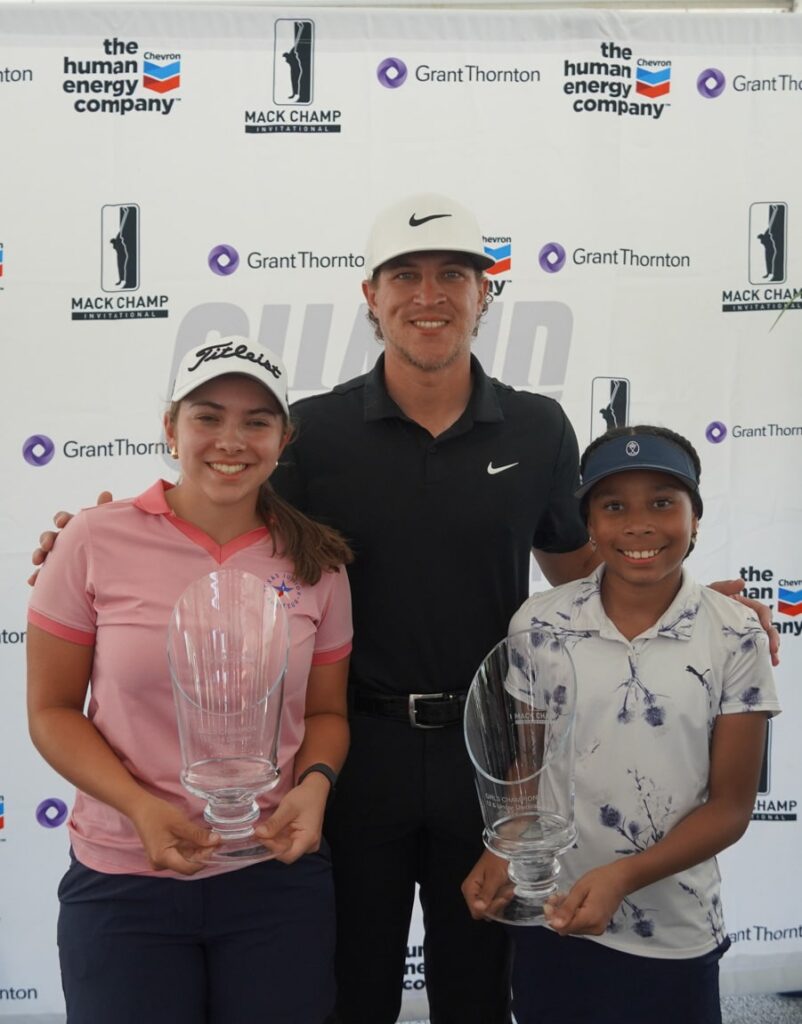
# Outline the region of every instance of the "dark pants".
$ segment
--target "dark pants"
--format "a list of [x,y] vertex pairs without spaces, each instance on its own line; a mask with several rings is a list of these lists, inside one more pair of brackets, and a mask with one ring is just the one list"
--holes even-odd
[[396,1024],[405,980],[405,959],[415,883],[419,883],[425,930],[424,953],[426,984],[432,1024],[507,1024],[509,1020],[509,944],[503,927],[470,919],[459,885],[482,852],[482,820],[460,725],[427,731],[416,729],[402,722],[356,714],[351,719],[351,747],[327,821],[327,836],[332,846],[337,907],[337,1024]]
[[623,953],[591,940],[575,937],[562,937],[540,926],[514,928],[515,961],[513,975],[513,1008],[518,1024],[721,1024],[718,981],[719,961],[729,942],[705,956],[689,959],[660,959]]
[[333,961],[334,931],[333,890],[328,856],[312,854],[289,866],[271,860],[213,877],[187,880],[98,873],[74,861],[61,882],[58,934],[61,969],[69,1024],[320,1024],[331,1010],[334,996]]

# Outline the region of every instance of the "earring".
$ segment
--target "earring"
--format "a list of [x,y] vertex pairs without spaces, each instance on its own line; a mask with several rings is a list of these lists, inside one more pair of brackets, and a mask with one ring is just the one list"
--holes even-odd
[[597,547],[597,543],[594,537],[591,536],[589,539],[590,544],[592,549],[595,551]]
[[698,535],[698,531],[694,531],[691,536],[691,544],[695,544],[697,540]]
[[170,448],[169,452],[171,459],[177,460],[179,456],[177,448],[174,443]]

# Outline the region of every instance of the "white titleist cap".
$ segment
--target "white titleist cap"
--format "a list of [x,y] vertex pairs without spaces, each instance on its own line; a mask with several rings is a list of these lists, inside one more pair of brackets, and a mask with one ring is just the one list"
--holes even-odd
[[284,413],[288,417],[287,382],[286,369],[278,356],[270,350],[239,336],[230,336],[213,343],[206,343],[191,350],[183,357],[178,367],[170,401],[177,401],[185,397],[196,388],[223,375],[235,373],[245,375],[259,382],[275,397]]
[[471,257],[478,270],[486,270],[496,262],[485,253],[481,231],[473,214],[453,200],[438,194],[425,193],[408,197],[381,212],[375,220],[368,239],[365,256],[365,271],[368,278],[384,263],[399,256],[415,252],[440,251],[463,253]]

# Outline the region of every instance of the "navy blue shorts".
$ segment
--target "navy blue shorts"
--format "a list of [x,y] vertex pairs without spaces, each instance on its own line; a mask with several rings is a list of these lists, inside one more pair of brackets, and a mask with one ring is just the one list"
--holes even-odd
[[544,926],[511,928],[515,947],[513,978],[513,1010],[518,1024],[721,1024],[718,978],[720,957],[729,946],[729,941],[705,956],[688,959],[660,959],[619,952],[589,939],[559,936]]
[[68,1024],[321,1024],[334,1004],[333,960],[335,936],[333,888],[328,854],[322,852],[308,855],[292,865],[267,861],[215,876],[188,880],[98,873],[73,860],[59,887],[58,945]]

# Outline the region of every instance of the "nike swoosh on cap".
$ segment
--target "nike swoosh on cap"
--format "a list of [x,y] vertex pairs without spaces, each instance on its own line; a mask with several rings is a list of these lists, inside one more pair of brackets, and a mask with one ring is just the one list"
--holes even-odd
[[409,226],[414,227],[420,226],[432,220],[453,216],[449,213],[429,215],[418,219],[413,212],[409,220]]
[[513,468],[519,464],[518,462],[513,463],[498,467],[493,467],[492,460],[488,463],[487,470],[487,474],[494,475],[500,473],[508,469]]

